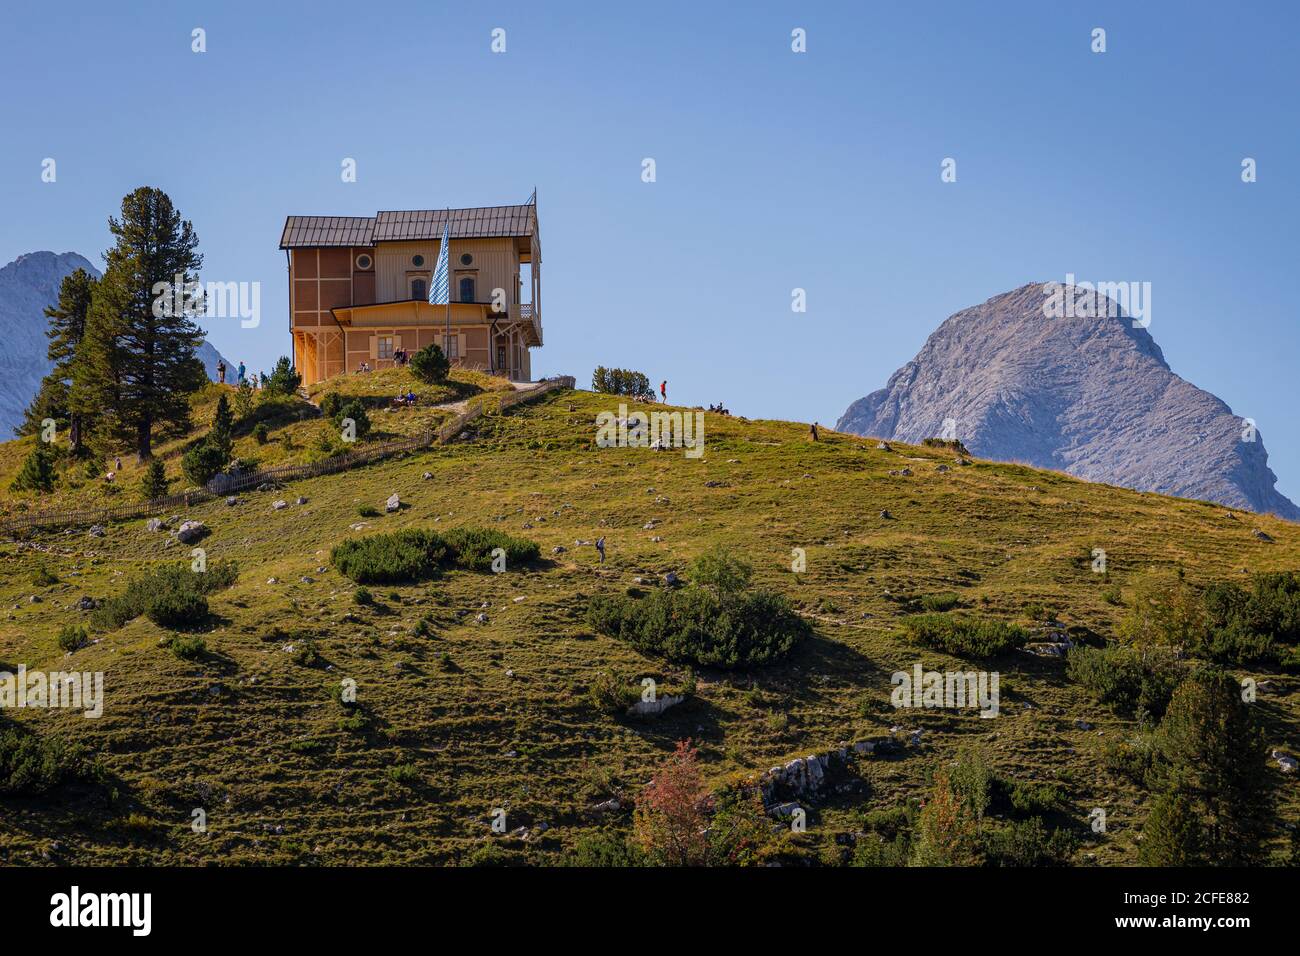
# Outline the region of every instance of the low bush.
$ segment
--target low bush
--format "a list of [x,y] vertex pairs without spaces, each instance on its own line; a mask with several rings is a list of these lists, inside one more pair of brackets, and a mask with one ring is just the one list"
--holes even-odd
[[348,540],[336,546],[331,553],[331,560],[341,573],[358,583],[394,583],[419,580],[433,575],[446,555],[447,548],[441,536],[431,531],[410,529],[388,534],[376,534]]
[[100,630],[115,630],[142,614],[166,627],[191,626],[200,623],[207,615],[206,595],[230,586],[237,577],[238,569],[233,562],[219,561],[208,565],[205,572],[199,573],[182,563],[164,565],[131,579],[121,595],[108,599],[91,614],[91,625]]
[[921,597],[919,602],[924,611],[935,613],[947,612],[957,607],[959,603],[959,597],[954,592],[943,592],[938,594],[925,595]]
[[78,625],[68,625],[63,628],[58,636],[57,641],[59,647],[66,652],[73,652],[87,645],[88,637],[86,629]]
[[228,461],[223,451],[205,442],[201,442],[184,453],[181,460],[182,470],[186,478],[194,485],[201,487],[222,471]]
[[68,744],[57,738],[40,736],[16,725],[0,722],[0,795],[32,796],[45,793],[64,783],[95,779],[99,772],[82,747],[74,744]]
[[431,384],[440,384],[446,381],[450,368],[450,363],[439,346],[434,343],[412,354],[409,365],[412,373],[417,380]]
[[254,427],[252,431],[252,435],[255,441],[259,445],[265,445],[269,439],[269,429],[265,422],[258,422]]
[[399,583],[421,580],[435,575],[441,567],[454,566],[476,571],[491,570],[494,550],[501,547],[508,566],[533,561],[539,556],[540,549],[536,542],[515,538],[498,531],[470,528],[455,528],[441,534],[429,530],[411,529],[385,534],[375,534],[346,541],[334,548],[331,559],[340,572],[358,583]]
[[177,658],[189,661],[195,661],[204,657],[207,651],[206,644],[203,638],[197,635],[174,635],[168,643],[168,647]]
[[1070,651],[1067,666],[1067,676],[1087,689],[1101,703],[1111,707],[1119,716],[1156,722],[1163,715],[1175,689],[1187,672],[1172,651],[1156,646],[1142,648],[1111,646],[1103,648],[1076,647]]
[[660,590],[641,598],[626,596],[598,596],[589,603],[586,620],[596,632],[629,643],[639,651],[673,661],[725,668],[737,668],[772,664],[784,658],[799,640],[812,632],[808,624],[792,610],[786,598],[774,592],[748,589],[749,571],[740,561],[729,567],[718,567],[718,555],[706,555],[695,563],[691,584],[679,590]]
[[908,616],[902,622],[904,629],[910,639],[931,648],[955,655],[982,658],[994,657],[1022,647],[1028,641],[1029,633],[1024,628],[1000,621],[969,616],[931,613]]

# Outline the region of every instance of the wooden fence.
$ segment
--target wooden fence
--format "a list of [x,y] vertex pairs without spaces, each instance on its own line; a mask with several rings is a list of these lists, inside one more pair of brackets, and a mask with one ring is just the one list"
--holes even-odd
[[[416,435],[343,453],[311,463],[282,465],[237,475],[219,475],[202,488],[140,502],[97,508],[53,510],[10,517],[0,523],[0,530],[10,535],[40,527],[102,524],[163,514],[267,484],[277,484],[320,476],[368,464],[395,454],[451,442],[469,424],[485,413],[480,402],[434,429],[427,429]],[[557,390],[575,388],[575,379],[571,376],[548,380],[533,388],[502,396],[497,407],[497,413]]]

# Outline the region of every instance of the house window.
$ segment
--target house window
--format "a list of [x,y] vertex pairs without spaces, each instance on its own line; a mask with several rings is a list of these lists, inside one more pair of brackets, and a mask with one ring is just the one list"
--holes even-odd
[[369,271],[374,263],[370,255],[364,253],[357,256],[356,261],[356,268],[361,271]]
[[459,359],[459,336],[452,336],[448,338],[445,336],[445,343],[446,347],[444,350],[449,361],[455,361]]
[[459,282],[460,296],[460,301],[465,302],[475,302],[475,281],[473,277],[466,276],[461,278]]
[[377,358],[383,360],[390,360],[393,358],[394,346],[394,340],[393,336],[382,335],[377,337]]
[[422,268],[425,261],[423,255],[416,255],[412,257],[412,265],[417,268]]
[[411,280],[411,298],[417,300],[423,300],[427,299],[427,286],[423,278],[416,278]]
[[460,261],[463,266],[468,266],[472,264],[473,260],[472,254],[465,253],[460,256]]

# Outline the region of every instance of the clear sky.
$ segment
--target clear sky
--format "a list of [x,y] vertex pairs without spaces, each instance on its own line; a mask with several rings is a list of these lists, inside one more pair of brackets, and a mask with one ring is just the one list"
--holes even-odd
[[[851,401],[882,385],[947,315],[1027,282],[1065,278],[1152,283],[1151,331],[1175,371],[1257,421],[1283,492],[1300,501],[1300,341],[1294,295],[1300,213],[1296,3],[1078,2],[625,3],[93,2],[5,5],[0,25],[0,263],[37,249],[80,252],[98,264],[109,239],[105,221],[132,187],[163,187],[199,232],[206,280],[262,282],[262,325],[248,330],[232,319],[209,323],[209,338],[230,359],[264,369],[289,348],[285,257],[277,245],[286,214],[372,215],[376,210],[516,203],[539,189],[546,346],[534,353],[534,373],[588,376],[597,363],[635,368],[669,382],[669,399],[688,404],[723,402],[736,414],[833,423]],[[1242,158],[1257,160],[1258,182],[1241,182]],[[957,182],[940,182],[943,158],[957,159]],[[357,183],[340,181],[343,158],[356,158]],[[807,53],[791,52],[792,29],[807,30]],[[807,312],[791,312],[793,288],[807,289]],[[1105,54],[1090,51],[1093,28],[1107,30]],[[41,182],[41,161],[57,160],[57,182]],[[191,52],[193,28],[206,30],[207,53]],[[491,52],[492,29],[506,30],[506,53]],[[656,160],[657,182],[641,181],[644,158]]]

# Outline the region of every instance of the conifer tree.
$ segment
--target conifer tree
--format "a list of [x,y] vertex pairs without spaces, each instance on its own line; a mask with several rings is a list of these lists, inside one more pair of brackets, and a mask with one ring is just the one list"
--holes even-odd
[[67,423],[72,454],[77,455],[82,451],[84,414],[69,408],[69,392],[72,380],[72,368],[78,348],[84,336],[87,319],[98,280],[83,269],[79,268],[62,279],[57,305],[46,307],[44,314],[50,321],[46,334],[51,339],[46,355],[55,365],[42,381],[40,389],[27,409],[23,425],[19,430],[21,434],[33,434],[39,432],[46,417]]
[[1177,836],[1182,833],[1189,810],[1201,821],[1201,832],[1194,842],[1179,835],[1179,846],[1196,848],[1202,858],[1191,862],[1203,865],[1247,865],[1258,861],[1267,831],[1272,795],[1269,788],[1264,740],[1251,705],[1242,701],[1240,685],[1225,671],[1209,668],[1194,672],[1177,687],[1156,735],[1157,759],[1153,769],[1154,790],[1167,795],[1177,794],[1189,807],[1163,806],[1160,811],[1168,818],[1160,824]]
[[159,425],[189,426],[189,394],[201,387],[207,377],[196,353],[204,334],[191,319],[202,303],[186,295],[203,261],[191,222],[182,219],[167,195],[154,187],[142,187],[123,198],[120,219],[109,218],[109,227],[116,244],[105,254],[106,269],[95,292],[74,369],[70,406],[81,412],[95,407],[107,411],[107,423],[116,438],[133,444],[140,462],[151,458],[153,431]]
[[228,461],[233,451],[233,435],[234,419],[224,390],[219,397],[211,430],[205,440],[206,444],[212,447],[220,453],[223,461]]

